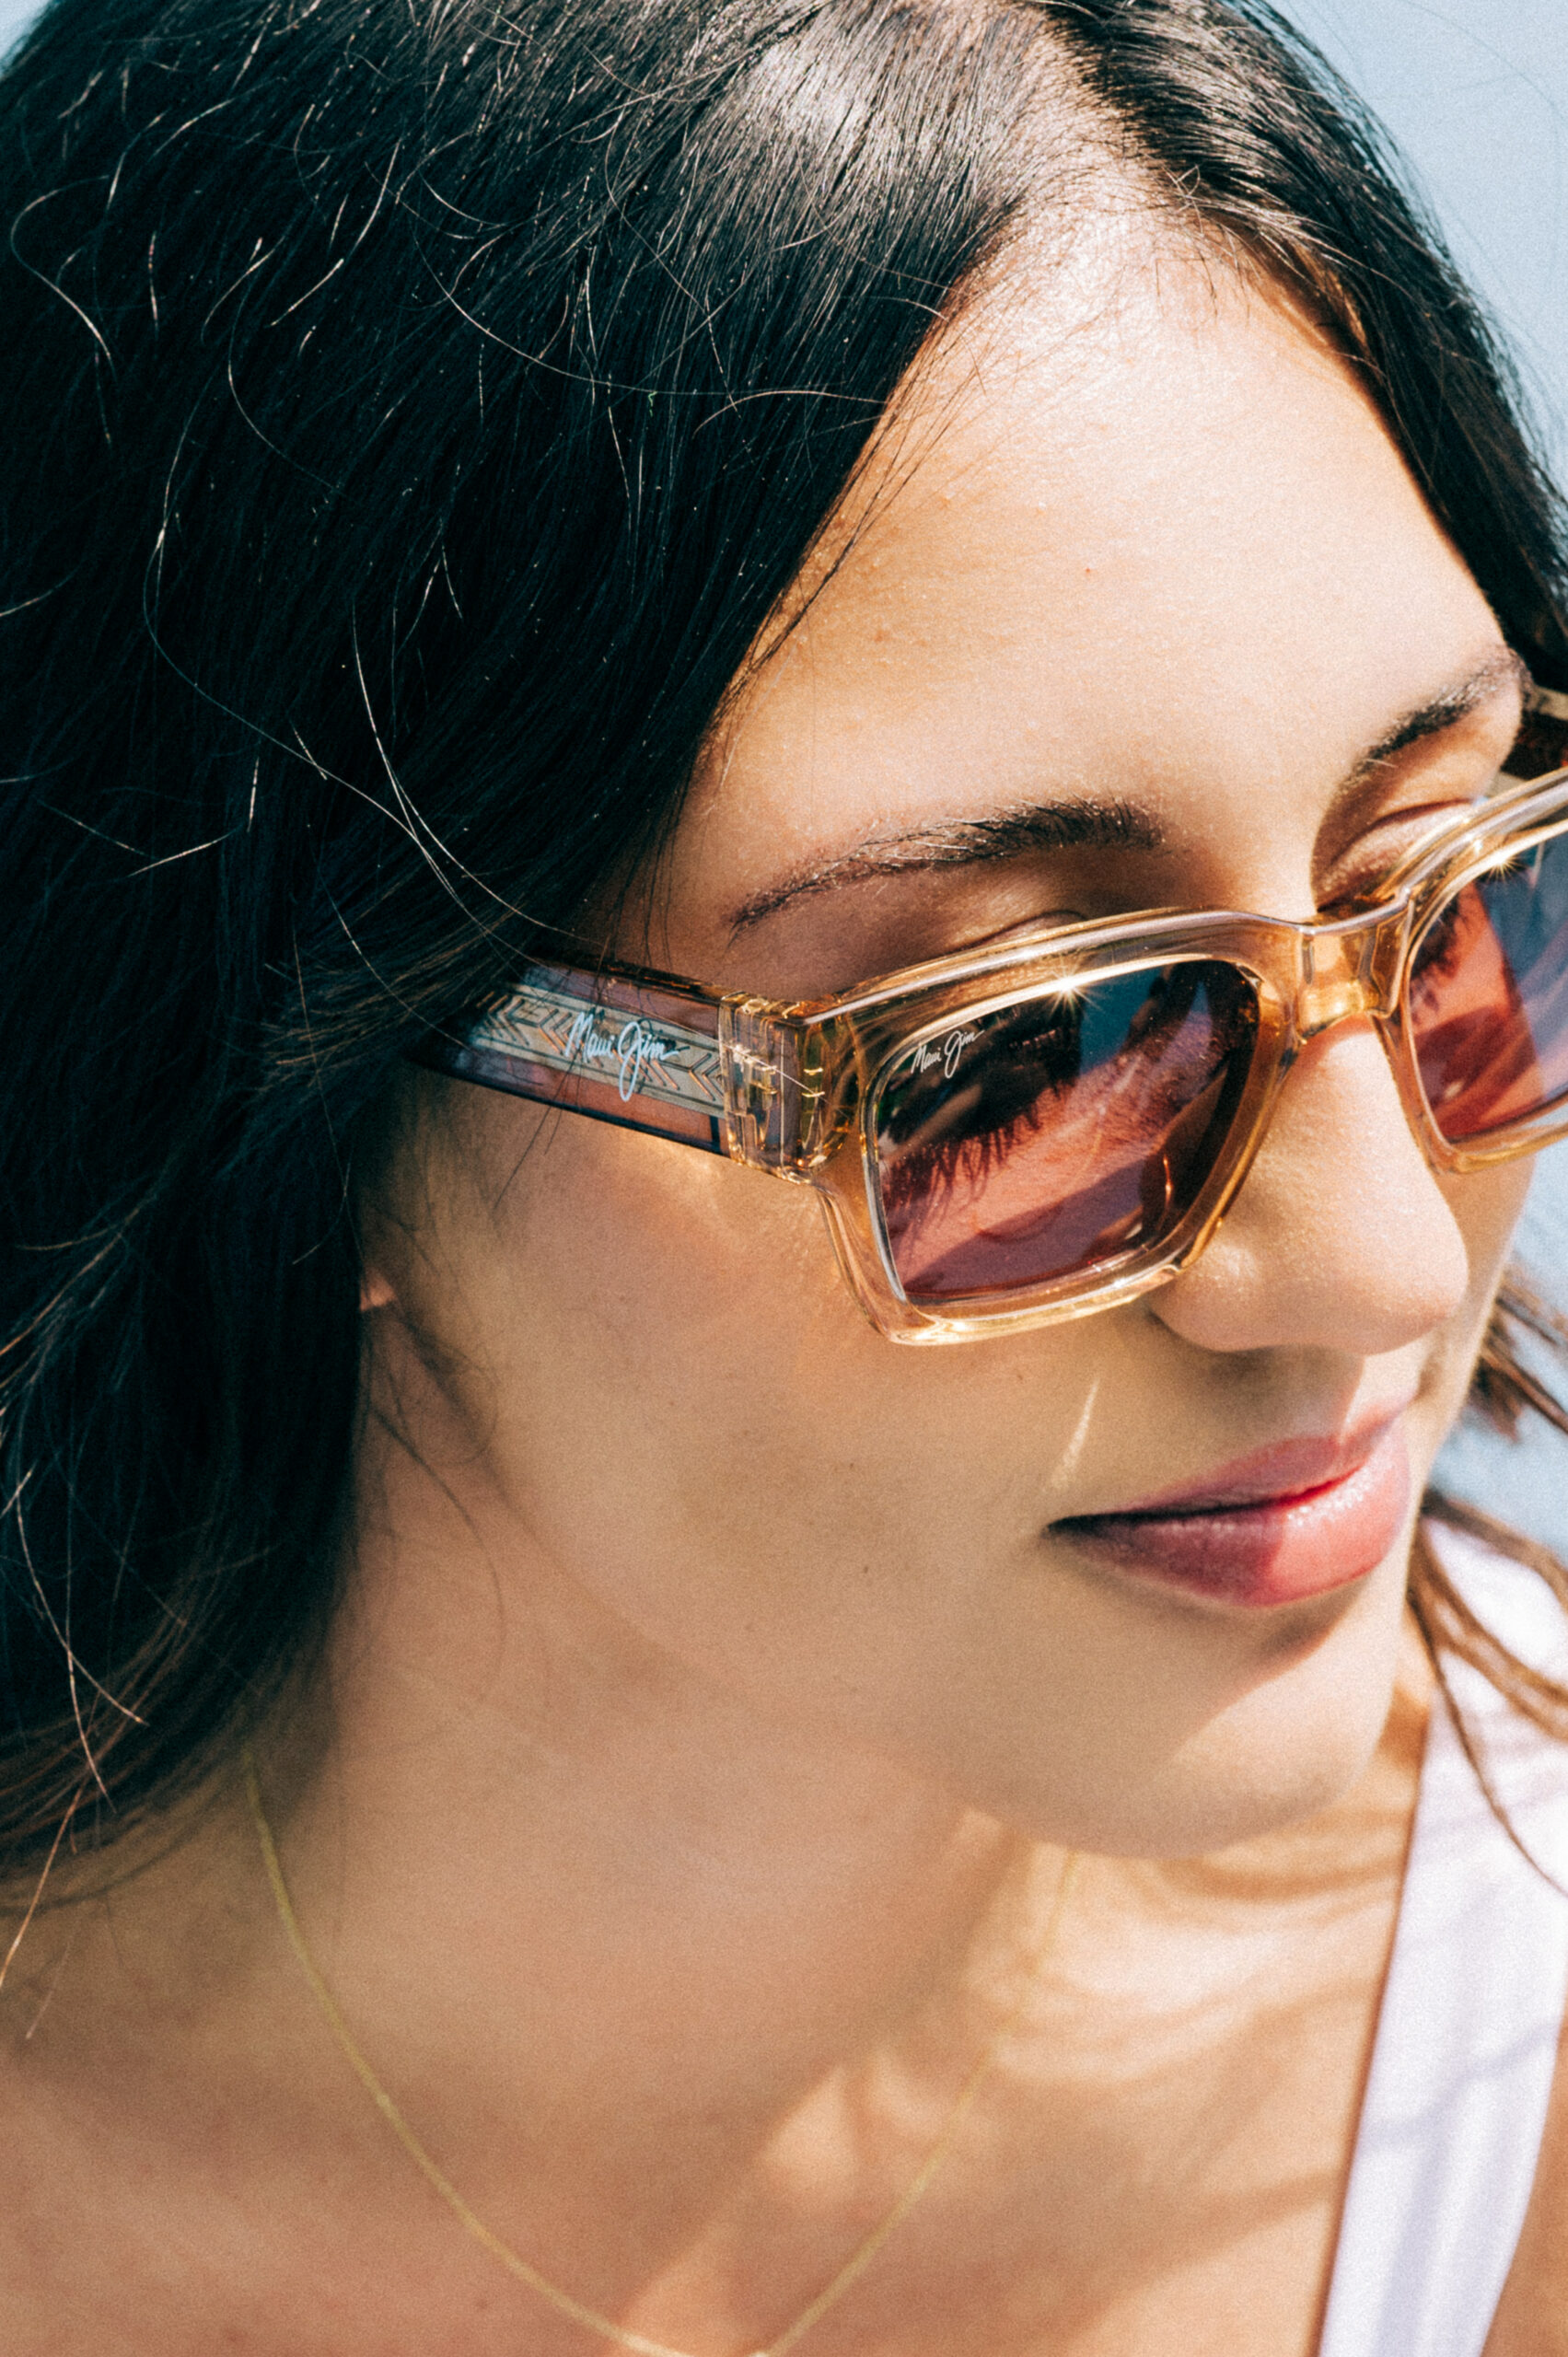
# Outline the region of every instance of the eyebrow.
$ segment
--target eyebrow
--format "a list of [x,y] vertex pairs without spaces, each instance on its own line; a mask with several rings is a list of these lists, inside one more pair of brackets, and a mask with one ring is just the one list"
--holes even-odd
[[[1089,849],[1154,853],[1165,847],[1166,833],[1152,810],[1128,798],[1073,796],[1042,803],[1006,807],[971,819],[947,820],[862,844],[854,851],[792,870],[739,906],[730,920],[734,935],[799,900],[866,880],[1010,860],[1024,854]],[[1461,722],[1508,684],[1528,685],[1527,668],[1511,650],[1500,650],[1457,683],[1407,712],[1357,758],[1338,790],[1337,799],[1353,791],[1396,754]]]
[[793,871],[741,905],[731,920],[737,934],[795,900],[859,881],[947,867],[967,867],[1035,853],[1086,849],[1155,851],[1162,847],[1165,834],[1151,811],[1124,798],[1070,797],[1048,803],[1008,807],[970,819],[944,821],[863,845],[851,853]]
[[1511,648],[1499,650],[1459,682],[1406,714],[1360,757],[1346,779],[1342,792],[1361,783],[1380,765],[1411,745],[1442,732],[1472,714],[1506,686],[1527,690],[1531,683],[1527,665]]

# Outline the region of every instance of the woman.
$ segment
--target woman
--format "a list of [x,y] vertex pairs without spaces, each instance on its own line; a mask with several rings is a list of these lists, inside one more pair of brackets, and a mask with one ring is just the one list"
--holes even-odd
[[7,1891],[0,2340],[16,2351],[897,2352],[1070,2357],[1536,2357],[1567,2347],[1568,2074],[1552,2073],[1568,1958],[1562,1618],[1549,1581],[1417,1513],[1435,1451],[1470,1387],[1505,1421],[1531,1394],[1495,1302],[1534,1145],[1565,1126],[1563,644],[1555,519],[1475,317],[1344,104],[1263,10],[1179,0],[489,6],[56,0],[6,78],[10,1065],[6,1649]]

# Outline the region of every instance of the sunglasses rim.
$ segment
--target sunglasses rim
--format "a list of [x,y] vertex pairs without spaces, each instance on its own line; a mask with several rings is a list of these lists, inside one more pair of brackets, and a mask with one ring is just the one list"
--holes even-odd
[[[1542,1147],[1568,1131],[1568,1087],[1537,1111],[1459,1140],[1449,1140],[1428,1097],[1410,1012],[1409,993],[1420,950],[1445,907],[1474,883],[1504,864],[1500,857],[1474,859],[1446,876],[1442,888],[1422,901],[1405,947],[1399,993],[1399,1018],[1409,1033],[1407,1064],[1422,1130],[1437,1167],[1460,1173],[1482,1168]],[[1527,857],[1533,849],[1568,835],[1567,816],[1508,841],[1507,860]]]
[[[1249,1072],[1206,1176],[1181,1217],[1144,1245],[1033,1284],[934,1301],[911,1299],[898,1271],[886,1224],[874,1115],[894,1064],[950,1023],[950,1006],[912,1028],[902,1026],[860,1088],[855,1145],[866,1216],[864,1225],[851,1215],[840,1187],[824,1187],[840,1265],[866,1312],[889,1338],[906,1341],[954,1341],[1067,1321],[1128,1302],[1170,1279],[1199,1258],[1239,1190],[1266,1134],[1272,1107],[1300,1045],[1273,960],[1237,954],[1238,933],[1297,954],[1310,942],[1366,932],[1383,936],[1393,963],[1382,1007],[1363,1010],[1382,1037],[1406,1115],[1434,1167],[1457,1175],[1516,1158],[1568,1133],[1568,1097],[1458,1144],[1446,1138],[1424,1092],[1410,1019],[1409,993],[1414,958],[1443,907],[1481,875],[1568,832],[1568,770],[1490,800],[1402,862],[1394,886],[1353,916],[1311,925],[1230,911],[1145,912],[1052,935],[1050,947],[1073,961],[1063,974],[961,1002],[964,1014],[981,1015],[1050,995],[1053,989],[1185,963],[1227,963],[1254,985],[1258,1013]],[[1021,941],[961,971],[957,958],[932,961],[912,991],[904,975],[831,1010],[841,1021],[876,1012],[878,1030],[898,1008],[941,987],[959,988],[964,979],[1015,970],[1034,945]],[[1555,814],[1533,825],[1527,816],[1541,809]]]
[[[1200,1251],[1237,1190],[1232,1167],[1251,1127],[1266,1125],[1266,1105],[1283,1078],[1285,1008],[1265,974],[1233,958],[1219,958],[1195,950],[1162,959],[1124,958],[1085,978],[1098,984],[1142,973],[1168,972],[1174,966],[1225,964],[1249,984],[1255,1020],[1246,1067],[1235,1105],[1204,1178],[1178,1218],[1153,1238],[1091,1265],[1028,1284],[991,1289],[938,1302],[911,1296],[898,1271],[883,1193],[877,1117],[885,1086],[898,1060],[947,1028],[947,1016],[906,1037],[900,1050],[883,1062],[860,1099],[857,1142],[873,1241],[883,1283],[897,1307],[901,1329],[906,1317],[971,1327],[1012,1321],[1018,1315],[1062,1305],[1059,1315],[1086,1314],[1065,1307],[1090,1281],[1106,1300],[1133,1297]],[[1038,984],[1021,996],[1008,994],[968,1012],[982,1015],[1031,1004],[1053,994],[1054,984]]]

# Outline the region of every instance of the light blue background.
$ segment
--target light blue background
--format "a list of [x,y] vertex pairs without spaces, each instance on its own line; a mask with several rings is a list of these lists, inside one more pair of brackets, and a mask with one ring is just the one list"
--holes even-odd
[[[1568,16],[1562,0],[1291,0],[1284,11],[1318,44],[1382,116],[1400,145],[1456,252],[1507,335],[1560,475],[1568,480]],[[1568,1446],[1541,1434],[1513,1449],[1465,1430],[1450,1444],[1442,1470],[1450,1483],[1549,1541],[1568,1547]],[[1542,1157],[1523,1232],[1523,1250],[1551,1291],[1568,1308],[1568,1144]],[[34,11],[0,0],[0,51],[8,46]]]

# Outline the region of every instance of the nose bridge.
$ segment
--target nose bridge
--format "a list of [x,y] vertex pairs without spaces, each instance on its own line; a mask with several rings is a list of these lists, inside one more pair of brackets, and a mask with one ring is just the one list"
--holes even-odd
[[1301,929],[1301,961],[1295,1012],[1295,1042],[1301,1046],[1339,1022],[1353,1018],[1388,1015],[1393,1012],[1406,920],[1403,905],[1334,923]]

